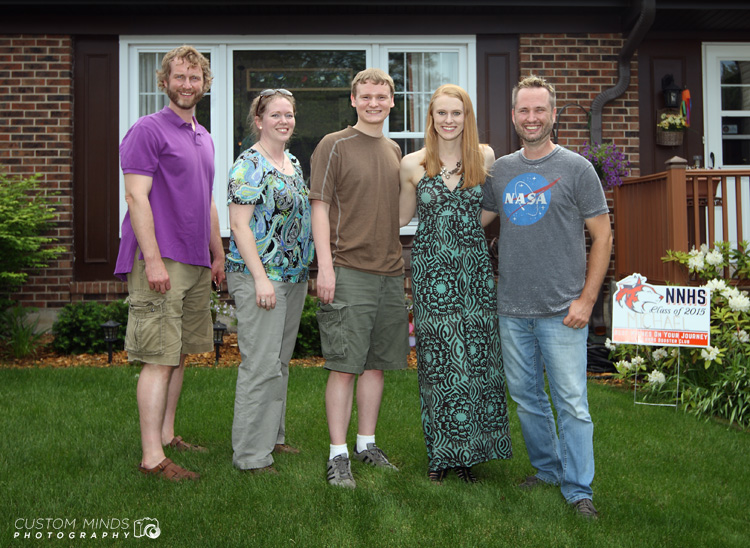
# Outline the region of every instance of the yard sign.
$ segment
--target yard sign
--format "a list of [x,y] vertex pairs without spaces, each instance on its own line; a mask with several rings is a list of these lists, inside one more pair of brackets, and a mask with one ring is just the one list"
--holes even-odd
[[[710,343],[710,291],[707,287],[653,286],[646,283],[647,278],[635,273],[618,282],[612,303],[612,342],[622,344],[631,344],[653,346],[708,347]],[[634,382],[634,403],[643,405],[672,406],[676,408],[679,400],[679,385],[680,359],[678,354],[677,367],[677,386],[675,404],[656,404],[637,401],[637,370]]]
[[709,347],[710,342],[710,291],[707,287],[653,286],[646,283],[647,278],[635,273],[616,283],[617,289],[613,296],[612,307],[613,313],[612,342],[629,344],[661,346]]

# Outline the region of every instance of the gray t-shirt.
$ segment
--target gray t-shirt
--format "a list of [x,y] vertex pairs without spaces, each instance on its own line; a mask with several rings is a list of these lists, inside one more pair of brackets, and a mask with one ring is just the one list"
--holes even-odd
[[585,219],[609,213],[601,183],[592,165],[578,154],[557,145],[553,152],[541,159],[529,160],[519,151],[500,158],[495,162],[484,186],[483,208],[498,213],[500,219],[499,250],[498,310],[501,315],[525,318],[554,316],[565,312],[571,302],[579,297],[584,286],[586,271]]

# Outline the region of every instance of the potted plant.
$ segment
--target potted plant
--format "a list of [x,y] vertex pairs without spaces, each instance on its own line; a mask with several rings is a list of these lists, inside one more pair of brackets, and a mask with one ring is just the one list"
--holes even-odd
[[677,146],[682,144],[683,140],[683,133],[687,127],[687,121],[684,115],[678,111],[666,111],[661,113],[657,128],[656,141],[658,145],[673,146]]
[[622,178],[629,175],[630,162],[628,161],[626,156],[613,142],[605,143],[593,143],[585,142],[582,150],[580,154],[591,162],[605,189],[608,190],[614,187],[622,184]]

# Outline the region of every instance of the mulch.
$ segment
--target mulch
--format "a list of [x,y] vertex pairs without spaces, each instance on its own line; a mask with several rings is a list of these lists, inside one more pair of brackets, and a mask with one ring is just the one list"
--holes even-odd
[[[108,361],[108,353],[96,354],[62,355],[55,352],[51,347],[52,335],[45,335],[42,339],[40,345],[34,355],[21,359],[15,359],[4,357],[4,353],[0,353],[0,367],[12,368],[45,367],[59,368],[68,367],[112,367],[128,365],[127,354],[124,350],[114,351],[111,365]],[[236,332],[225,335],[224,343],[220,348],[220,357],[217,364],[215,358],[215,352],[189,355],[186,362],[186,367],[237,367],[241,361]],[[323,367],[325,359],[321,357],[309,357],[291,360],[290,367]],[[416,368],[416,353],[412,347],[408,360],[408,365],[410,369]]]

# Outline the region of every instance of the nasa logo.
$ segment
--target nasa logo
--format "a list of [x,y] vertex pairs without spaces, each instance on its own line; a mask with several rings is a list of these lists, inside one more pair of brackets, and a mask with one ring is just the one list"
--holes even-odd
[[534,224],[544,217],[548,210],[551,197],[551,188],[559,182],[559,178],[549,184],[541,175],[533,173],[526,173],[516,177],[509,182],[505,189],[503,200],[503,209],[506,216],[514,225],[527,226]]

